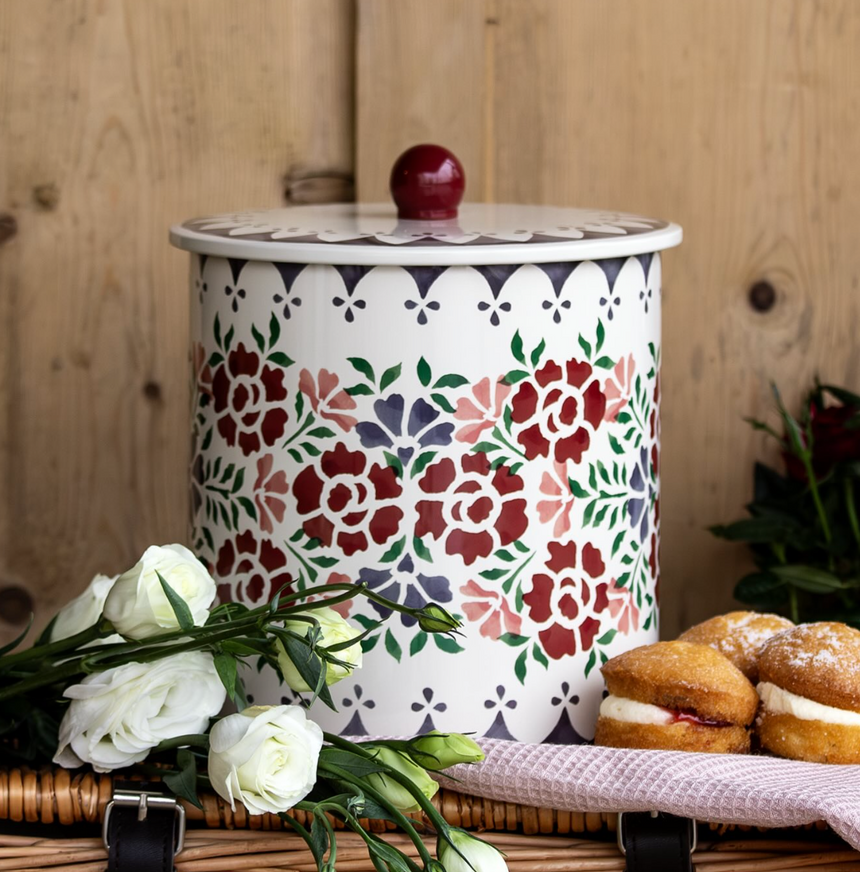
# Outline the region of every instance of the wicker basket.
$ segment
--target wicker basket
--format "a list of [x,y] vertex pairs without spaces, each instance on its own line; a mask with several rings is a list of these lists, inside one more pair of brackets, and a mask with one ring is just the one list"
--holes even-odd
[[[609,834],[615,830],[615,815],[565,812],[479,798],[442,789],[434,803],[451,824],[479,831],[507,854],[510,872],[592,872],[624,869],[624,862]],[[239,805],[235,813],[216,795],[202,796],[203,811],[186,805],[189,827],[185,847],[177,862],[177,872],[288,872],[315,872],[316,866],[302,839],[286,830],[281,820],[273,815],[251,816]],[[112,776],[47,767],[38,771],[22,768],[0,771],[0,821],[37,824],[97,825],[112,792]],[[786,869],[860,870],[860,854],[825,832],[795,833],[778,839],[771,833],[739,838],[737,832],[725,835],[732,827],[713,825],[714,841],[701,840],[695,863],[698,872],[763,872]],[[46,868],[50,872],[104,872],[106,855],[99,837],[47,839],[35,828],[17,827],[20,835],[0,836],[0,872]],[[373,872],[360,837],[345,830],[339,833],[337,869],[341,872]],[[407,853],[414,848],[405,835],[390,831],[386,837]],[[374,831],[393,830],[394,825],[379,820],[367,824]],[[305,815],[298,811],[295,816],[305,823]],[[822,823],[811,829],[827,830]],[[578,839],[567,834],[588,835]]]

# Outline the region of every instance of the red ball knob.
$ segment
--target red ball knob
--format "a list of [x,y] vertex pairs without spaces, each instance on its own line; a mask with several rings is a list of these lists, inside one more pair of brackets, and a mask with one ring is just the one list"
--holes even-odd
[[465,175],[461,163],[453,153],[438,145],[425,144],[412,147],[401,154],[394,164],[390,178],[390,191],[398,209],[398,218],[406,220],[429,221],[453,219],[457,217],[457,208],[462,200],[465,188]]

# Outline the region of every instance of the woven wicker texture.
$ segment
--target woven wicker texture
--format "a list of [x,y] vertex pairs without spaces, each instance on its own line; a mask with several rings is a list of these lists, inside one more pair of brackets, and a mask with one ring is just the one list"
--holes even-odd
[[[316,866],[303,841],[292,833],[198,830],[188,832],[185,848],[177,859],[177,872],[315,872]],[[696,855],[696,872],[768,872],[787,869],[860,870],[860,853],[847,849],[842,845],[808,840],[730,839],[701,845]],[[506,853],[509,872],[622,872],[625,861],[613,843],[571,838],[489,833],[482,835]],[[0,837],[0,871],[21,872],[38,868],[56,872],[104,872],[106,854],[99,838],[87,838],[54,840],[16,836]],[[341,872],[374,872],[360,837],[351,832],[338,833],[337,869]],[[387,835],[388,840],[413,857],[418,856],[415,847],[402,833]]]

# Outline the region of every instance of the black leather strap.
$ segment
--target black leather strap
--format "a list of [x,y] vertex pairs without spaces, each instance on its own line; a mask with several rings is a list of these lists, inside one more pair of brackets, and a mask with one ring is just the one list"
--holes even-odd
[[661,813],[654,817],[649,813],[625,813],[619,824],[622,828],[620,841],[626,851],[627,872],[690,872],[694,869],[692,859],[692,841],[694,821]]
[[[149,805],[144,820],[139,820],[139,807],[115,804],[111,810],[106,833],[109,855],[108,872],[173,872],[176,837],[177,816],[174,810]],[[143,791],[150,793],[165,793],[161,783],[137,782],[114,782],[114,794],[121,792],[133,793]]]

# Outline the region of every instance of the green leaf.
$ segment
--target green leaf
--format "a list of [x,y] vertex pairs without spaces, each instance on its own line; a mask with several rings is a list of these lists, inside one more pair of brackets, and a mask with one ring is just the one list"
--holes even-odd
[[758,572],[749,574],[741,579],[734,588],[734,597],[740,601],[750,603],[771,602],[776,594],[785,588],[785,582],[774,575],[767,572]]
[[213,436],[213,429],[211,426],[206,432],[203,439],[201,446],[202,451],[207,451],[211,444]]
[[606,369],[611,369],[615,366],[615,362],[607,356],[602,356],[594,362],[595,366]]
[[590,343],[581,335],[578,338],[578,342],[580,346],[583,350],[588,360],[590,360],[592,352],[592,348]]
[[185,799],[194,806],[202,810],[203,807],[197,795],[197,773],[195,756],[189,749],[180,749],[176,756],[178,771],[166,773],[163,777],[163,783],[177,796]]
[[387,628],[385,634],[385,646],[386,650],[398,663],[401,661],[402,653],[401,647],[392,633],[390,628]]
[[237,662],[235,657],[228,654],[219,652],[214,655],[214,665],[224,687],[231,701],[235,702],[235,697],[237,674]]
[[464,650],[453,638],[439,634],[433,634],[433,641],[439,649],[446,653],[453,654],[461,652]]
[[502,378],[502,382],[508,385],[512,385],[524,379],[529,377],[530,373],[524,370],[511,370]]
[[611,556],[614,557],[618,551],[625,537],[626,532],[625,530],[621,530],[614,539],[613,544],[611,550]]
[[584,673],[586,678],[587,678],[594,667],[597,661],[597,657],[596,650],[592,649],[586,665]]
[[156,573],[162,589],[176,617],[180,629],[185,630],[191,629],[194,625],[193,618],[186,602],[177,594],[160,573],[156,569]]
[[500,569],[493,569],[481,571],[479,574],[482,578],[489,580],[497,580],[505,576],[506,574],[512,570],[499,568]]
[[615,421],[621,424],[626,424],[631,422],[632,418],[630,414],[625,411],[621,411],[616,417]]
[[397,364],[384,371],[380,381],[380,390],[383,391],[399,378],[401,374],[402,364]]
[[624,454],[625,450],[623,446],[619,442],[612,434],[609,434],[609,442],[612,449],[615,454],[619,455]]
[[502,456],[497,456],[490,464],[490,469],[495,470],[504,465],[508,462],[509,458]]
[[267,361],[274,363],[279,366],[286,368],[293,365],[294,361],[289,356],[282,352],[272,352],[266,357]]
[[523,342],[518,329],[514,335],[511,342],[511,351],[514,358],[522,364],[526,364],[523,347]]
[[610,507],[608,503],[602,507],[597,513],[594,519],[593,523],[595,527],[599,526],[602,523],[606,516]]
[[361,642],[362,653],[367,653],[373,650],[376,645],[381,637],[379,635],[363,639]]
[[213,333],[215,341],[219,348],[223,348],[223,345],[221,329],[220,319],[217,313],[214,320]]
[[312,457],[318,456],[322,453],[320,448],[312,443],[304,441],[300,443],[300,447],[305,450],[308,455]]
[[434,390],[442,388],[456,388],[468,384],[469,380],[461,375],[450,373],[439,378],[433,386]]
[[802,590],[814,593],[828,593],[848,586],[833,574],[821,569],[810,566],[800,565],[771,566],[770,572],[789,584]]
[[597,505],[597,500],[595,499],[588,503],[583,514],[583,525],[586,526],[590,523],[596,507]]
[[517,658],[515,662],[514,672],[516,677],[522,685],[524,683],[527,672],[527,664],[528,650],[523,650]]
[[406,536],[404,536],[394,543],[380,558],[380,562],[385,563],[390,563],[397,559],[402,553],[405,547],[406,541]]
[[231,494],[235,495],[242,488],[244,481],[245,469],[244,467],[239,469],[235,477],[231,490]]
[[310,835],[310,840],[312,847],[312,853],[317,860],[318,869],[324,870],[323,859],[329,848],[329,836],[328,829],[315,811],[311,822]]
[[610,629],[600,637],[597,639],[598,644],[603,645],[608,645],[613,639],[617,633],[617,629]]
[[296,462],[301,463],[303,462],[303,458],[300,452],[293,448],[286,449],[288,453]]
[[410,470],[410,478],[413,478],[423,472],[426,467],[433,459],[436,455],[437,451],[425,451],[417,457]]
[[516,560],[516,557],[510,552],[504,549],[498,549],[494,554],[494,556],[506,562],[512,562]]
[[532,655],[535,660],[547,670],[549,666],[548,660],[537,643],[535,643],[532,650]]
[[522,553],[529,553],[530,550],[528,546],[523,543],[519,540],[515,540],[512,544],[516,549]]
[[229,352],[235,332],[235,330],[232,325],[224,338],[224,346],[225,350]]
[[428,548],[418,536],[413,536],[413,549],[418,557],[424,561],[432,563],[432,556]]
[[324,746],[320,753],[319,760],[320,764],[328,764],[342,769],[358,778],[363,778],[376,773],[384,772],[386,768],[383,763],[344,748]]
[[801,525],[793,518],[787,515],[780,514],[754,517],[741,520],[728,525],[716,525],[709,529],[716,536],[732,541],[738,541],[750,543],[764,543],[777,542],[788,543],[794,541],[803,531]]
[[628,570],[617,577],[616,584],[619,588],[624,588],[630,580],[631,574]]
[[373,395],[374,391],[368,384],[360,383],[346,389],[346,393],[350,396],[366,396]]
[[336,433],[326,426],[320,426],[308,431],[307,436],[318,439],[335,437]]
[[483,441],[474,445],[470,450],[475,453],[483,452],[485,453],[489,453],[500,450],[501,446],[491,442]]
[[505,407],[503,415],[503,421],[504,427],[507,433],[510,434],[512,430],[512,413],[513,415],[512,407],[509,405]]
[[396,455],[388,451],[383,452],[387,465],[394,470],[397,477],[402,478],[404,472],[402,463]]
[[[11,641],[0,648],[0,656],[1,656],[13,650],[24,640],[33,624],[35,616],[31,613],[28,621],[23,631]],[[51,623],[53,624],[54,618]]]
[[514,647],[518,647],[529,642],[529,637],[507,632],[502,634],[498,638],[498,640],[503,642],[508,645]]
[[531,366],[536,367],[546,347],[546,343],[545,340],[541,340],[537,347],[531,352],[530,358]]
[[420,652],[426,645],[428,638],[428,634],[423,631],[419,631],[413,638],[410,643],[410,656],[414,656]]
[[422,386],[426,387],[429,385],[432,378],[432,374],[431,369],[425,358],[422,356],[419,360],[417,366],[417,375]]
[[605,338],[605,329],[603,324],[601,320],[598,320],[596,331],[596,336],[597,338],[595,351],[599,353],[603,345]]
[[450,414],[455,413],[455,408],[444,395],[436,393],[432,393],[431,398],[442,410]]
[[325,683],[326,669],[319,656],[312,650],[310,640],[306,637],[302,638],[291,632],[273,626],[270,631],[275,634],[283,645],[286,655],[292,662],[301,677],[308,686],[314,690],[314,695],[331,708],[335,709],[328,687]]
[[269,348],[271,349],[277,342],[281,333],[281,328],[277,316],[273,313],[272,313],[269,324]]
[[262,334],[258,331],[254,325],[252,325],[251,330],[252,336],[260,352],[263,353],[265,352],[265,340]]
[[240,496],[235,499],[241,506],[249,517],[256,522],[257,518],[256,508],[253,502],[248,497]]
[[574,497],[583,499],[589,496],[588,492],[583,489],[579,483],[568,477],[568,482],[571,493]]
[[217,352],[213,352],[208,361],[208,367],[215,367],[224,361],[224,357],[221,353]]
[[338,558],[330,556],[320,556],[316,557],[312,557],[308,558],[311,563],[322,568],[330,568],[334,566],[339,562]]
[[353,367],[357,371],[366,377],[371,382],[375,384],[375,373],[370,363],[365,359],[358,357],[348,357],[347,360]]

